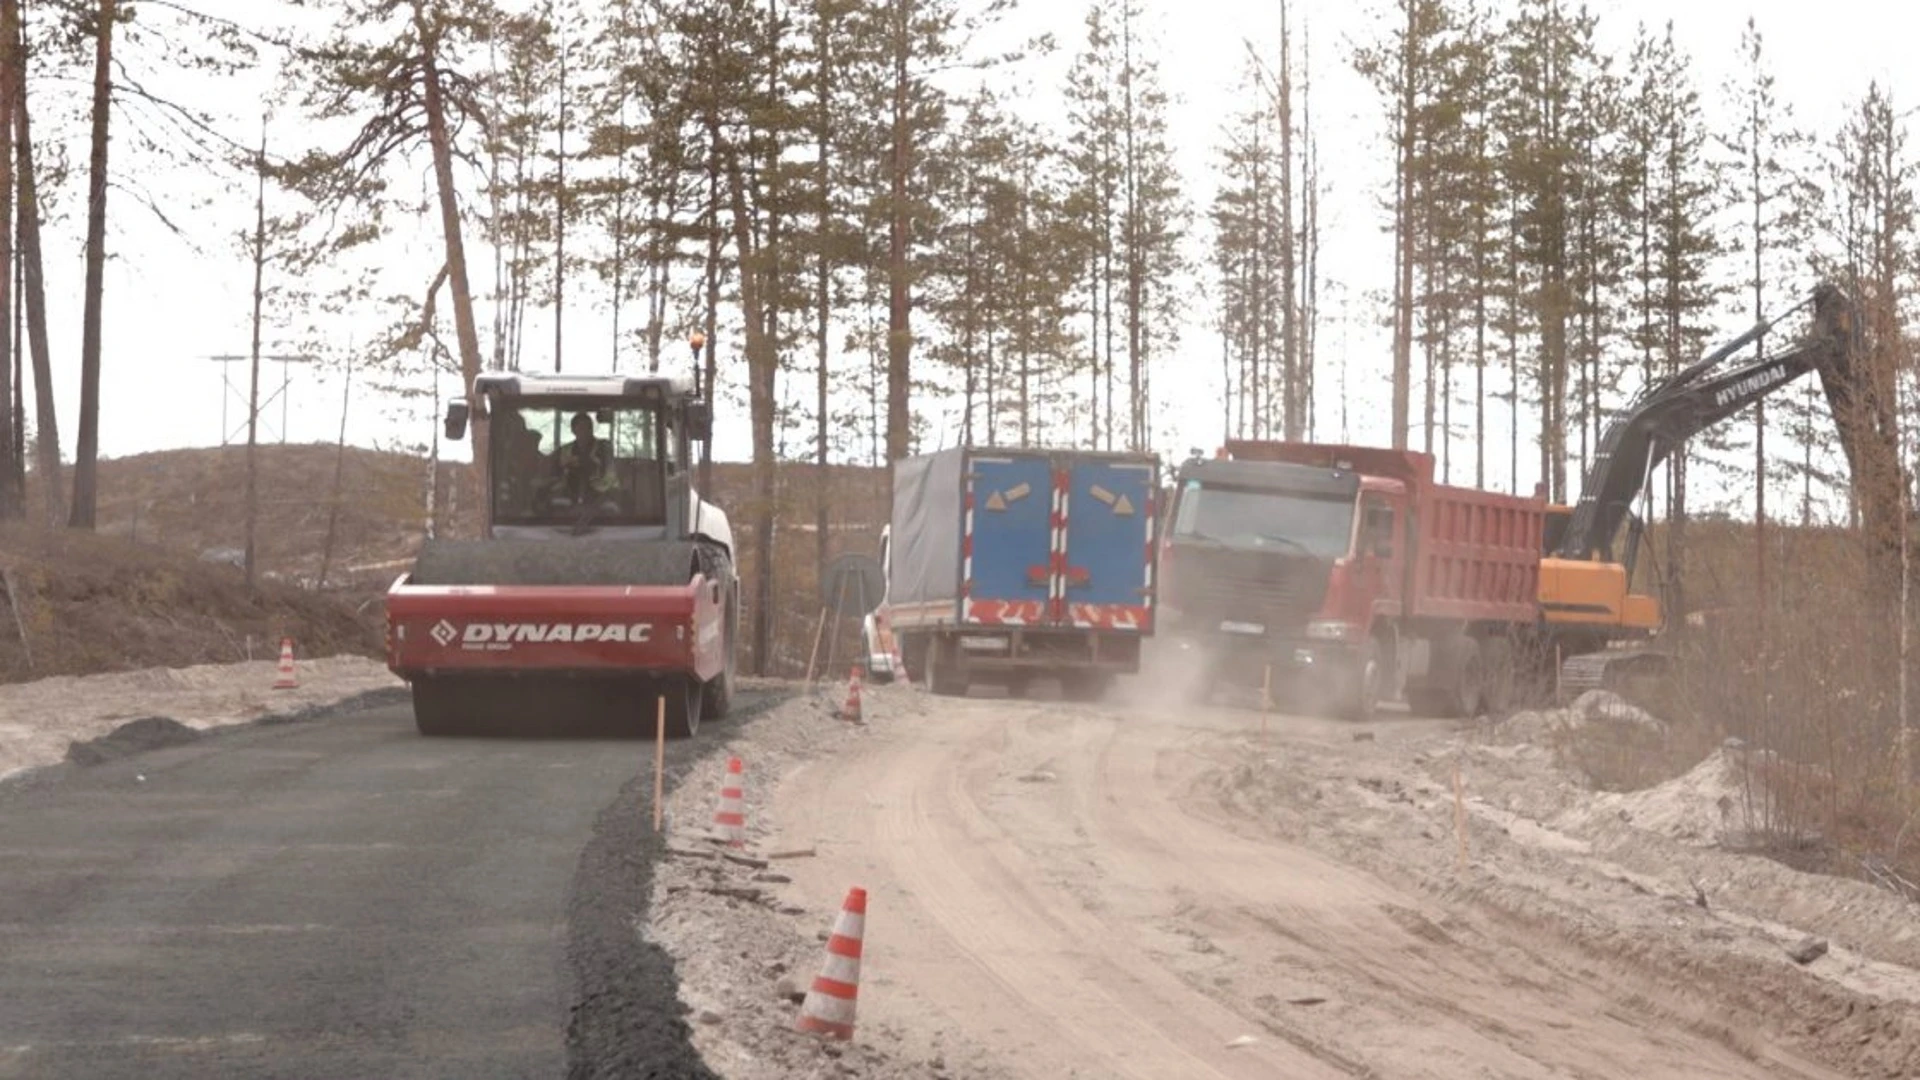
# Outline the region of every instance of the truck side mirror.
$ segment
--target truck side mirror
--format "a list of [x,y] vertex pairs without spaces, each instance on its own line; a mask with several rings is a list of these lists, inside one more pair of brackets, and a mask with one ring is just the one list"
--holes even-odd
[[704,442],[710,441],[712,432],[712,416],[709,403],[703,400],[692,400],[685,406],[685,422],[688,439]]
[[450,440],[457,441],[464,438],[469,420],[470,410],[468,402],[463,399],[453,399],[448,404],[444,425],[445,437]]

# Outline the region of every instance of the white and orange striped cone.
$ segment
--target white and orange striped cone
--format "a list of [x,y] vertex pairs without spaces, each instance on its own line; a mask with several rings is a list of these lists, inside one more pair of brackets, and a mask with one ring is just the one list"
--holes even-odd
[[735,757],[729,759],[726,776],[723,780],[717,809],[713,821],[720,838],[732,847],[741,848],[745,846],[743,787],[743,765],[741,759]]
[[863,721],[860,667],[856,662],[851,669],[848,696],[841,712],[841,718],[850,722],[859,723]]
[[849,890],[827,945],[825,960],[802,1004],[794,1030],[848,1040],[853,1036],[862,952],[867,895],[863,888],[855,887]]
[[293,689],[299,686],[294,659],[292,639],[283,636],[276,678],[273,689]]

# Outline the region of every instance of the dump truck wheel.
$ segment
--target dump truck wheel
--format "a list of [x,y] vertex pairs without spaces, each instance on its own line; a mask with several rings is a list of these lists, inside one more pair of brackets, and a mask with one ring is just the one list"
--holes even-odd
[[1470,637],[1462,637],[1455,644],[1451,652],[1446,690],[1443,699],[1445,717],[1453,719],[1472,717],[1477,714],[1482,705],[1485,669],[1484,656],[1478,640]]
[[700,683],[692,677],[676,676],[663,681],[658,693],[665,702],[665,725],[667,737],[676,739],[691,738],[696,735],[701,717],[704,694]]
[[968,678],[964,668],[964,658],[955,638],[938,634],[928,645],[926,659],[928,688],[934,694],[944,696],[965,696],[969,688]]
[[1336,711],[1340,719],[1356,722],[1371,722],[1376,716],[1381,676],[1381,666],[1378,658],[1379,646],[1377,642],[1365,658],[1349,672],[1343,674]]
[[1482,644],[1482,706],[1488,713],[1503,714],[1512,706],[1515,692],[1516,675],[1514,650],[1511,641],[1504,637],[1489,637]]
[[1063,695],[1069,700],[1078,703],[1094,703],[1103,699],[1115,681],[1110,672],[1095,670],[1069,670],[1061,673],[1060,677]]

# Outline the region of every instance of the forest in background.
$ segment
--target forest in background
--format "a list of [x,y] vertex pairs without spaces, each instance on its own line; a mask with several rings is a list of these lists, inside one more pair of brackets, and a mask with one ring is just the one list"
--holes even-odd
[[[1208,161],[1176,159],[1155,14],[1140,0],[1087,0],[1075,36],[1026,40],[1011,30],[1014,0],[289,0],[279,5],[145,0],[0,0],[0,277],[0,354],[13,358],[0,415],[0,515],[27,516],[25,470],[56,476],[32,516],[87,528],[95,519],[103,275],[112,221],[143,214],[185,230],[183,211],[144,183],[159,172],[200,180],[205,202],[253,203],[254,346],[316,356],[348,373],[351,397],[430,398],[488,368],[701,372],[750,423],[756,491],[737,511],[763,548],[774,531],[776,461],[880,463],[937,440],[1183,450],[1161,414],[1202,364],[1221,379],[1220,434],[1325,439],[1347,430],[1348,387],[1390,381],[1393,441],[1431,452],[1454,483],[1540,477],[1552,499],[1571,499],[1607,419],[1642,386],[1701,355],[1731,312],[1775,313],[1817,277],[1839,281],[1868,314],[1869,380],[1904,429],[1916,402],[1905,332],[1914,279],[1913,183],[1904,109],[1877,83],[1859,87],[1836,131],[1804,131],[1775,91],[1761,26],[1726,44],[1743,62],[1727,85],[1698,86],[1669,26],[1640,26],[1624,53],[1599,46],[1599,15],[1561,0],[1392,0],[1360,44],[1316,42],[1303,4],[1273,3],[1270,39],[1235,42],[1243,91]],[[1690,490],[1752,490],[1760,513],[1812,525],[1849,478],[1831,468],[1834,427],[1809,384],[1708,433],[1649,483],[1645,516],[1662,519],[1666,564],[1684,568]],[[1366,135],[1394,165],[1372,223],[1392,237],[1380,291],[1325,276],[1322,196],[1343,178],[1324,172],[1313,81],[1331,65],[1349,66],[1373,87],[1378,123]],[[48,340],[41,225],[84,217],[85,290],[77,363],[55,363]],[[1336,291],[1391,333],[1385,354],[1326,360],[1324,297]],[[246,74],[273,86],[260,127],[160,92]],[[80,382],[75,460],[62,463],[51,382]],[[1007,74],[1038,56],[1059,56],[1064,77],[1035,94]],[[343,324],[385,327],[343,348]]]

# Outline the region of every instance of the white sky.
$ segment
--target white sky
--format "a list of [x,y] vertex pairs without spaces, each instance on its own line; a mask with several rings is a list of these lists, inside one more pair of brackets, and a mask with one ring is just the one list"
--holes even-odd
[[[209,210],[179,211],[208,249],[197,255],[154,225],[144,211],[117,191],[110,202],[116,220],[106,293],[101,453],[113,457],[155,449],[216,444],[221,436],[222,390],[219,368],[206,355],[247,352],[251,270],[234,236],[251,225],[251,198]],[[1391,258],[1379,199],[1390,181],[1391,157],[1381,140],[1382,106],[1349,64],[1353,43],[1377,36],[1385,3],[1296,3],[1293,24],[1312,38],[1315,122],[1322,149],[1324,318],[1321,334],[1320,438],[1339,438],[1342,409],[1336,363],[1347,362],[1347,436],[1358,442],[1386,443],[1388,340],[1375,324],[1381,307],[1364,299],[1389,287]],[[1749,12],[1759,19],[1783,96],[1823,138],[1873,78],[1891,87],[1897,107],[1910,107],[1920,96],[1909,64],[1918,17],[1897,5],[1768,1],[1693,5],[1619,0],[1603,6],[1602,37],[1622,59],[1637,20],[1672,21],[1709,103],[1736,62],[1740,30]],[[1236,98],[1247,37],[1273,55],[1278,8],[1260,0],[1144,0],[1161,43],[1162,80],[1174,97],[1173,130],[1195,212],[1189,250],[1202,261],[1209,239],[1204,221],[1221,120],[1243,106]],[[1157,449],[1172,457],[1219,439],[1219,352],[1204,288],[1195,293],[1179,355],[1155,378],[1165,423]],[[77,170],[67,216],[46,237],[53,341],[63,449],[71,460],[78,393],[82,215],[73,211],[85,174]],[[1076,2],[1027,0],[1014,25],[1054,31],[1063,47],[1054,61],[1032,65],[1028,99],[1037,110],[1060,110],[1055,89],[1081,38],[1084,9]],[[340,421],[342,388],[338,380],[296,369],[288,435],[292,441],[332,441]],[[429,438],[425,412],[400,417],[361,394],[349,419],[349,440],[366,446]],[[436,264],[434,223],[424,219],[394,245],[392,290],[419,292]],[[187,80],[175,92],[208,103],[246,102],[230,130],[244,139],[256,129],[260,79]],[[605,364],[604,335],[596,342],[593,312],[568,311],[569,369]],[[42,103],[69,110],[71,117],[42,131],[71,136],[66,152],[78,167],[85,162],[83,102],[70,86]],[[716,455],[730,460],[746,453],[746,417],[721,409]],[[374,318],[338,317],[325,331],[343,344],[365,340],[379,330]],[[491,253],[477,237],[468,238],[478,290],[490,287]],[[218,0],[214,8],[250,16],[262,0]],[[1744,329],[1748,316],[1730,302],[1722,338]],[[552,333],[542,319],[529,324],[529,354]],[[1522,445],[1520,488],[1531,488],[1534,454]],[[243,399],[227,399],[228,428],[242,423]],[[266,410],[265,438],[279,437],[278,405]],[[1488,482],[1506,487],[1505,453],[1489,455],[1500,463]],[[292,125],[282,125],[275,143],[295,141]],[[119,139],[114,148],[124,168],[130,145]],[[1799,291],[1812,282],[1780,282],[1779,289]],[[278,367],[269,367],[262,382],[277,386]],[[1505,414],[1488,418],[1495,431],[1506,429]],[[287,347],[269,336],[268,353]],[[1472,451],[1456,443],[1457,463]],[[1356,302],[1343,312],[1340,293]],[[1522,439],[1534,434],[1523,417]]]

